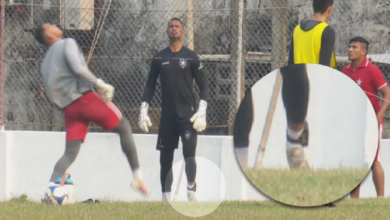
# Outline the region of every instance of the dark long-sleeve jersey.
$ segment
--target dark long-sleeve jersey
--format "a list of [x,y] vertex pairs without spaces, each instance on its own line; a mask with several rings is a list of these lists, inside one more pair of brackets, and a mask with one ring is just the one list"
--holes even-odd
[[[321,40],[321,45],[319,57],[319,64],[321,64],[327,66],[331,66],[331,63],[332,53],[334,49],[335,41],[335,36],[336,38],[335,32],[333,28],[329,26],[327,26],[322,33]],[[322,23],[318,21],[309,20],[301,22],[300,26],[303,31],[309,31],[311,30],[319,24]],[[295,64],[294,59],[294,41],[292,37],[290,45],[288,61],[288,65],[292,65]]]
[[142,102],[150,103],[154,95],[158,77],[160,77],[160,81],[162,90],[162,108],[163,114],[170,113],[176,113],[178,117],[182,118],[187,117],[191,117],[197,109],[198,106],[195,97],[193,86],[194,79],[200,90],[200,99],[207,102],[209,97],[209,88],[207,80],[202,68],[200,60],[197,54],[191,50],[183,46],[179,52],[171,52],[170,48],[168,47],[160,51],[153,57],[145,89],[143,93]]

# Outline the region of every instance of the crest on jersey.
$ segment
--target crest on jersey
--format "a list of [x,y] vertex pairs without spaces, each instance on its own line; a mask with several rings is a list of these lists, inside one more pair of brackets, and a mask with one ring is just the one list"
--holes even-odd
[[361,86],[362,80],[360,79],[356,81],[359,86]]
[[180,58],[179,63],[180,67],[183,69],[186,67],[187,63],[186,59],[182,58]]

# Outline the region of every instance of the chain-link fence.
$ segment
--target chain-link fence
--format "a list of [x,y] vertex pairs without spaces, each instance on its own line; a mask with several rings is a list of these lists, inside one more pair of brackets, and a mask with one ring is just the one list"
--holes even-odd
[[[5,84],[5,90],[1,90],[1,100],[0,111],[7,130],[64,130],[64,124],[61,111],[55,108],[48,100],[44,92],[40,70],[40,66],[46,50],[34,40],[34,29],[43,22],[57,23],[64,31],[65,37],[73,37],[79,44],[93,73],[116,87],[114,102],[128,119],[136,132],[138,132],[137,120],[142,94],[146,81],[152,57],[159,51],[168,46],[168,40],[166,33],[168,21],[174,16],[183,20],[186,31],[184,45],[195,51],[201,58],[210,87],[210,97],[207,115],[208,126],[206,134],[227,134],[233,123],[236,110],[247,89],[269,72],[286,64],[286,59],[293,29],[301,21],[312,17],[312,2],[304,0],[110,0],[1,0],[5,7],[1,8],[4,15],[1,20],[2,46],[5,57],[1,63],[1,79]],[[347,58],[348,40],[356,35],[366,37],[371,43],[369,53],[378,55],[372,59],[382,70],[388,80],[390,76],[390,55],[386,55],[389,47],[390,23],[386,16],[388,6],[381,5],[377,0],[347,0],[335,2],[334,12],[328,23],[336,30],[336,53],[339,69],[348,62]],[[158,83],[149,111],[153,124],[152,133],[157,131],[160,114],[161,89]],[[92,129],[96,131],[101,130],[92,125]],[[199,89],[195,86],[195,90],[198,95]]]

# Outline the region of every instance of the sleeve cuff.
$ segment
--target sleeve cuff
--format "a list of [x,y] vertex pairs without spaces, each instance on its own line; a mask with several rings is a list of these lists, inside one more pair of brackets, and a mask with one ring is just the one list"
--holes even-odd
[[385,83],[379,87],[378,86],[378,90],[379,90],[383,87],[387,85],[387,83]]

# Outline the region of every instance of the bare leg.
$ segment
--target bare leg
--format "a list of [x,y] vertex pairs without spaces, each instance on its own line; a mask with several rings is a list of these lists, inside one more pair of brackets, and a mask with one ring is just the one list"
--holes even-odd
[[374,161],[372,168],[372,176],[374,184],[376,189],[377,195],[379,197],[383,197],[384,195],[384,190],[385,182],[384,171],[379,161]]
[[358,199],[360,195],[360,183],[356,188],[351,191],[350,196],[351,198]]

